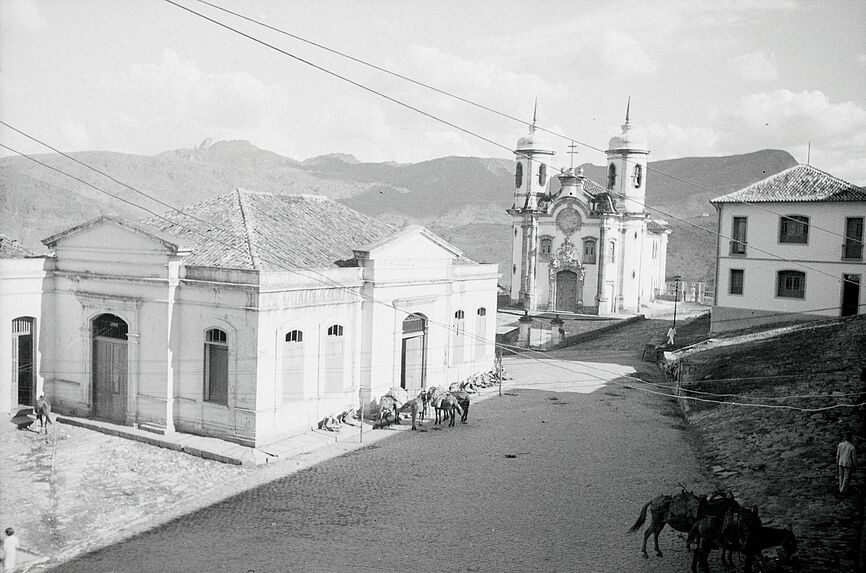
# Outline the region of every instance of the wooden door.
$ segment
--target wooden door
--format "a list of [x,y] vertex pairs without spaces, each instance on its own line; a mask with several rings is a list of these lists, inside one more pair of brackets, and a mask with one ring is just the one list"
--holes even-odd
[[414,396],[421,391],[423,387],[424,361],[424,336],[416,336],[409,338],[404,338],[402,342],[401,381],[401,387],[405,389],[410,396]]
[[578,280],[577,273],[567,270],[557,272],[556,281],[556,310],[575,312],[577,310],[578,290]]
[[113,338],[96,337],[93,344],[93,398],[94,416],[120,422],[125,422],[127,394],[127,345],[126,341]]
[[852,316],[859,313],[860,275],[843,274],[841,316]]

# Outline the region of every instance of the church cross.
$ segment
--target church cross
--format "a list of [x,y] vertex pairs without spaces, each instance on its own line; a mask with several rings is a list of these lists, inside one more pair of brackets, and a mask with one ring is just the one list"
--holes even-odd
[[574,164],[574,160],[575,156],[579,153],[576,149],[576,146],[574,141],[572,140],[570,145],[568,147],[569,150],[568,153],[571,157],[571,164],[570,166],[573,170]]

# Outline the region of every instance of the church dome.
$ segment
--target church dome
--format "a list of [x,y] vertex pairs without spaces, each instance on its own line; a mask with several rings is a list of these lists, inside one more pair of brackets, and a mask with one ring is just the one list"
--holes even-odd
[[545,137],[537,131],[534,124],[530,126],[529,133],[518,140],[516,149],[519,151],[538,150],[550,150],[550,145]]
[[622,126],[622,133],[610,139],[609,142],[608,151],[641,151],[648,152],[649,150],[646,138],[642,132],[633,126],[630,122],[626,121]]

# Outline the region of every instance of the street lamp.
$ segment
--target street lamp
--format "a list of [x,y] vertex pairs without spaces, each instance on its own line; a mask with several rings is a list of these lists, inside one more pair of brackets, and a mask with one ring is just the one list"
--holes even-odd
[[681,275],[675,275],[674,279],[675,281],[675,294],[673,319],[673,323],[672,328],[675,329],[676,325],[677,305],[679,296],[679,288],[681,279]]

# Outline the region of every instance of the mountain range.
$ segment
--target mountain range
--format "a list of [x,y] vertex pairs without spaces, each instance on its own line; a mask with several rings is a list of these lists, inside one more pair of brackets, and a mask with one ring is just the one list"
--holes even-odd
[[[349,154],[330,154],[299,161],[258,148],[248,141],[223,141],[212,143],[207,140],[197,147],[167,151],[151,157],[102,151],[69,153],[81,165],[59,154],[0,158],[0,231],[39,252],[41,239],[101,214],[111,213],[138,219],[197,202],[239,187],[277,193],[305,193],[325,195],[371,216],[399,225],[411,223],[423,224],[478,261],[498,263],[505,269],[510,268],[510,216],[504,211],[512,205],[514,161],[505,159],[449,156],[412,164],[361,162]],[[647,210],[653,217],[667,220],[673,231],[669,241],[667,274],[680,274],[687,280],[713,281],[716,217],[709,200],[796,165],[794,158],[784,151],[764,150],[748,154],[720,157],[695,157],[649,162],[647,180]],[[583,164],[586,176],[604,183],[605,167]],[[112,177],[116,182],[82,165],[90,166]],[[504,285],[511,278],[507,272],[501,277]],[[75,180],[53,169],[74,175]]]

